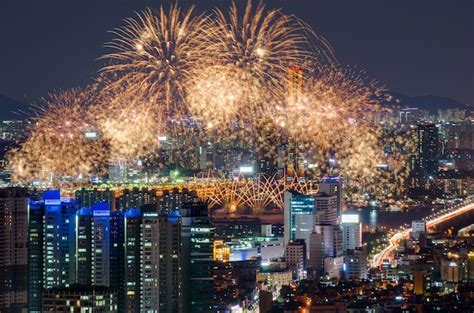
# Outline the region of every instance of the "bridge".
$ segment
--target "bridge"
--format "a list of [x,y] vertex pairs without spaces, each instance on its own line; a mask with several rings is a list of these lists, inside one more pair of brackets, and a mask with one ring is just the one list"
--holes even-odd
[[[426,222],[427,228],[436,226],[458,216],[466,213],[474,209],[474,199],[471,198],[463,202],[436,212],[422,219]],[[378,254],[374,255],[370,263],[371,268],[380,267],[384,260],[393,258],[393,251],[399,246],[401,241],[406,239],[410,236],[412,229],[408,227],[402,227],[399,229],[395,230],[395,232],[390,234],[390,238],[388,240],[388,245],[382,250]]]

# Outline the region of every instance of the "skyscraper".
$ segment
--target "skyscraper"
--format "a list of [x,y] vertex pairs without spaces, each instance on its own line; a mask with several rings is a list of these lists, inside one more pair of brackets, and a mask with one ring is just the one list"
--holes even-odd
[[26,189],[16,188],[0,189],[0,294],[0,312],[20,312],[27,309],[27,293],[28,261],[27,257],[28,233],[28,197]]
[[437,174],[438,170],[438,159],[439,137],[438,128],[435,124],[427,123],[417,125],[417,150],[416,171],[420,174],[427,176],[431,176]]
[[43,257],[44,257],[43,277],[44,277],[43,285],[46,289],[54,287],[66,287],[75,282],[75,265],[73,261],[75,254],[75,240],[70,240],[75,238],[75,218],[77,207],[75,202],[67,198],[61,199],[59,190],[49,190],[44,193],[44,200],[43,204],[45,208],[44,217]]
[[43,199],[38,201],[30,201],[29,217],[28,274],[29,284],[28,304],[30,312],[41,312],[41,301],[43,289],[47,289],[55,287],[66,287],[74,283],[76,278],[75,247],[76,242],[75,237],[75,226],[77,203],[68,198],[61,198],[59,190],[49,190],[43,193]]
[[319,184],[319,192],[327,194],[332,196],[336,196],[337,202],[337,216],[340,216],[342,209],[342,204],[343,200],[342,196],[343,188],[342,182],[339,176],[328,176],[323,178],[322,178]]
[[160,313],[181,313],[183,300],[182,295],[182,275],[180,266],[181,248],[181,218],[178,211],[174,211],[167,216],[160,217],[159,250],[160,259],[159,266],[159,289],[160,293],[159,310]]
[[316,224],[323,225],[321,224],[333,225],[338,225],[337,204],[337,195],[332,195],[325,193],[318,193],[315,197],[315,214]]
[[314,223],[314,217],[313,213],[315,208],[315,199],[313,196],[305,195],[292,191],[288,191],[284,193],[284,233],[285,245],[291,240],[301,239],[308,240],[309,236],[313,229]]
[[121,312],[125,312],[140,313],[140,253],[141,213],[139,209],[130,209],[124,212],[124,266],[123,285],[124,289],[119,297],[119,307]]
[[181,234],[182,240],[182,252],[181,263],[183,282],[183,312],[209,312],[214,304],[213,249],[215,230],[209,218],[206,203],[192,203],[185,204],[181,210],[182,226]]

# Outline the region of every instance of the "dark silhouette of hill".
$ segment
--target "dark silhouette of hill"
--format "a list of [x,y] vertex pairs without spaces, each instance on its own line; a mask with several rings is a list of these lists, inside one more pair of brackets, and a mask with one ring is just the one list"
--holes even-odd
[[426,110],[431,112],[435,112],[439,110],[454,109],[458,108],[460,109],[464,109],[468,111],[472,111],[473,107],[467,104],[461,103],[453,99],[445,97],[431,95],[417,96],[412,97],[399,93],[395,92],[391,92],[393,99],[386,104],[390,106],[399,105],[403,108],[410,107],[417,108],[422,110]]
[[29,115],[26,113],[29,107],[25,103],[15,100],[3,95],[0,95],[0,120],[23,119]]

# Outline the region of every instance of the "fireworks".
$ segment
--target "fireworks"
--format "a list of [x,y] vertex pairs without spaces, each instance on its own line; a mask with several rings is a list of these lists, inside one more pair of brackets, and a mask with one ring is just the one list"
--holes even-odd
[[76,89],[70,90],[50,95],[49,99],[44,99],[45,103],[36,107],[37,116],[28,138],[18,149],[9,152],[9,158],[13,171],[13,179],[20,182],[26,183],[51,181],[55,184],[66,181],[75,184],[80,184],[89,180],[92,174],[101,174],[105,163],[107,147],[97,136],[97,127],[90,113],[86,108],[94,91],[90,89],[85,91]]
[[208,196],[209,204],[211,208],[220,209],[224,209],[231,213],[241,210],[250,209],[254,214],[258,215],[262,213],[267,209],[272,207],[282,210],[284,206],[284,193],[289,190],[293,190],[303,194],[314,194],[318,191],[315,182],[301,179],[296,177],[289,182],[286,176],[279,180],[275,176],[269,177],[261,176],[254,179],[247,179],[243,178],[233,179],[215,179],[210,181],[212,186],[212,191]]
[[[314,164],[318,174],[336,173],[361,191],[376,189],[392,192],[404,179],[405,152],[399,135],[387,134],[381,124],[375,121],[375,116],[383,110],[379,103],[383,100],[385,91],[359,71],[341,68],[337,63],[327,42],[296,17],[277,9],[267,10],[262,3],[255,5],[249,0],[241,13],[234,2],[228,12],[217,8],[213,14],[195,14],[194,8],[183,10],[176,5],[156,11],[149,9],[126,21],[126,25],[114,31],[115,39],[106,46],[114,50],[102,57],[107,60],[96,85],[84,91],[72,90],[52,96],[41,110],[29,138],[9,156],[15,180],[27,183],[34,181],[61,181],[65,178],[82,183],[95,174],[101,174],[106,164],[115,159],[130,161],[146,158],[159,160],[160,164],[187,165],[196,169],[196,149],[208,141],[214,144],[237,142],[242,150],[251,151],[251,157],[273,159],[286,152],[286,162],[294,162],[295,154],[301,154],[301,162]],[[272,177],[256,180],[218,181],[222,185],[207,188],[216,192],[210,199],[211,205],[228,207],[235,210],[242,205],[259,212],[270,205],[282,206],[282,192],[291,188],[304,193],[313,193],[317,188],[302,181],[283,184]],[[392,143],[391,153],[386,153],[382,140]],[[380,164],[386,164],[391,171],[381,171]],[[297,148],[293,152],[283,151],[290,146]],[[86,137],[85,133],[96,134],[94,139]],[[166,136],[166,145],[159,140]]]
[[204,52],[208,48],[207,40],[208,36],[206,32],[208,21],[204,15],[194,15],[194,9],[182,10],[174,4],[168,11],[162,7],[156,12],[150,9],[138,14],[136,19],[128,18],[125,27],[117,29],[113,32],[116,38],[106,46],[115,50],[102,58],[110,60],[111,64],[104,67],[102,71],[115,79],[107,88],[114,89],[121,89],[126,84],[129,92],[142,92],[153,100],[161,99],[160,104],[160,109],[169,114],[176,114],[181,112],[179,100],[183,98],[184,90],[183,82],[189,77],[191,69],[201,66]]

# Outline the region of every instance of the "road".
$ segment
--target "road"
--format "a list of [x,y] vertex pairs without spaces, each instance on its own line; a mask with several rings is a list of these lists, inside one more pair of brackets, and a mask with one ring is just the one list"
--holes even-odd
[[[435,226],[439,224],[447,221],[455,217],[466,213],[474,209],[474,199],[469,199],[464,202],[459,204],[439,211],[423,219],[426,222],[427,228]],[[370,264],[371,267],[380,267],[383,261],[383,260],[393,258],[393,251],[398,247],[401,240],[407,239],[410,235],[412,229],[407,227],[398,229],[394,234],[392,234],[389,240],[389,244],[380,252],[378,254],[374,255]]]

